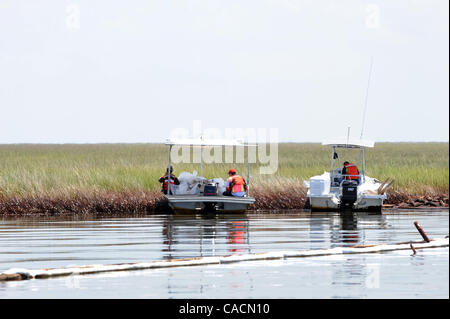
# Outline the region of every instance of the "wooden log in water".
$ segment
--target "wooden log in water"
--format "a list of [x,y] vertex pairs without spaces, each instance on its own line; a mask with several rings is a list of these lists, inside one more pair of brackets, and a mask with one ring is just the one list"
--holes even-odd
[[429,242],[430,242],[429,238],[428,237],[424,231],[418,223],[418,221],[415,221],[414,224],[417,229],[421,235],[424,240],[424,241]]
[[413,252],[413,255],[416,255],[416,251],[413,245],[412,244],[411,242],[410,245],[410,246]]

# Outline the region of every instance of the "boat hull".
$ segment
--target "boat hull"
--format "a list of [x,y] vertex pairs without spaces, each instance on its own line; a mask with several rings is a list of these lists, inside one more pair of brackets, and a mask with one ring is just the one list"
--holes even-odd
[[[325,194],[327,195],[315,196],[308,196],[310,204],[311,211],[337,211],[341,209],[341,203],[338,197],[333,194]],[[381,212],[383,204],[383,200],[387,197],[384,195],[367,195],[359,195],[357,200],[354,204],[352,208],[353,211],[358,211]]]
[[221,213],[242,213],[246,211],[249,205],[253,204],[256,200],[252,197],[244,197],[222,196],[213,196],[191,195],[166,195],[169,205],[175,213],[207,212],[211,211]]

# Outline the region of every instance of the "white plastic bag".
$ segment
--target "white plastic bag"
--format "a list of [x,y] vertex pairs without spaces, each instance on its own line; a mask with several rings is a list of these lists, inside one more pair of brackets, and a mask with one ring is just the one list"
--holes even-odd
[[176,194],[181,194],[179,195],[186,194],[187,194],[188,190],[188,184],[186,183],[181,183],[180,181],[180,185],[177,185],[178,187]]
[[190,186],[193,187],[189,190],[189,194],[194,195],[200,194],[199,193],[200,190],[197,183]]
[[198,184],[204,180],[206,180],[205,178],[197,176],[197,172],[195,170],[192,174],[188,172],[181,172],[178,178],[179,182],[180,180],[180,185],[179,185],[177,194],[189,194],[194,195],[199,193],[199,191]]

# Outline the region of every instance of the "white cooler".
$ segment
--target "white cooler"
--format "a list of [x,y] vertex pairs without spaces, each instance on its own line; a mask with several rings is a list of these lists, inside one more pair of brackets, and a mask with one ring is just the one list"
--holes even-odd
[[326,194],[328,194],[330,190],[330,184],[328,180],[316,178],[311,178],[310,181],[310,195],[314,196],[318,196]]

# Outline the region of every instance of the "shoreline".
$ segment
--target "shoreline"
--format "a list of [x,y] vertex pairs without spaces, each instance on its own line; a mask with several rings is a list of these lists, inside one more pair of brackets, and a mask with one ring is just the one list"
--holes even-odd
[[[0,196],[0,216],[4,217],[75,216],[85,215],[98,216],[117,216],[130,214],[143,215],[148,215],[166,213],[171,213],[171,209],[167,206],[167,201],[160,191],[134,191],[112,192],[103,191],[101,192],[82,192],[71,195],[38,195],[26,197],[20,196]],[[248,210],[248,214],[265,212],[269,211],[275,213],[282,211],[305,210],[306,199],[306,192],[303,188],[293,192],[281,192],[256,189],[252,195],[256,200],[255,204],[251,205]],[[411,194],[395,191],[389,194],[383,205],[383,210],[422,210],[449,209],[449,193],[421,195]]]

